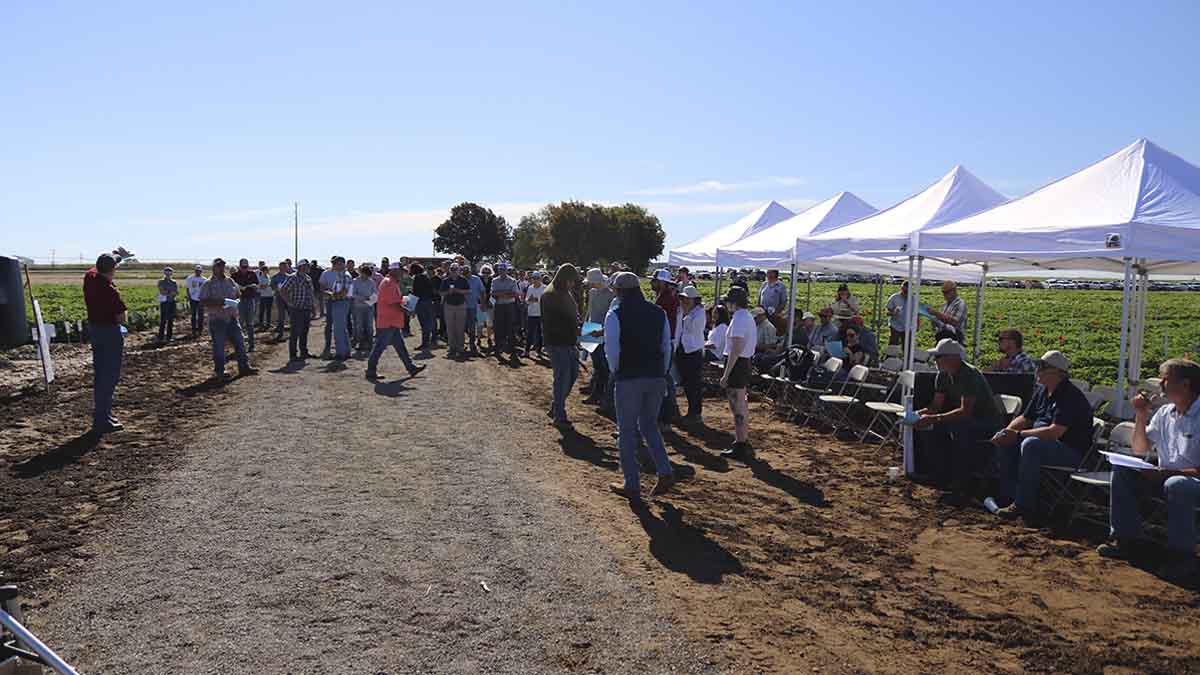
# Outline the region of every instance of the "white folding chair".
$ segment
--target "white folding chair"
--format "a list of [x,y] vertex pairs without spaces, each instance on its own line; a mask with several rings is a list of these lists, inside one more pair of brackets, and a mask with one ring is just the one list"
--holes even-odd
[[[900,372],[892,387],[882,401],[870,401],[865,404],[866,408],[875,413],[866,426],[859,440],[864,442],[868,435],[880,439],[880,449],[890,441],[899,446],[899,423],[905,412],[904,405],[891,401],[895,392],[906,387],[911,390],[915,384],[915,372],[911,370],[906,370]],[[883,425],[882,433],[877,429],[877,425]]]
[[903,348],[901,345],[886,345],[884,352],[884,356],[887,358],[898,358],[902,356]]
[[1011,419],[1022,410],[1023,402],[1020,397],[1006,394],[997,395],[1001,409],[1006,416]]
[[880,364],[879,369],[891,373],[898,373],[903,367],[903,362],[900,358],[893,356],[889,356]]
[[[843,423],[848,421],[850,412],[854,406],[860,403],[859,396],[869,372],[869,368],[863,365],[856,365],[851,368],[839,394],[831,394],[821,395],[817,397],[819,403],[832,409],[827,420],[831,424],[832,432],[836,435],[842,427]],[[832,418],[837,417],[836,421]]]
[[832,356],[818,367],[824,371],[826,376],[831,378],[828,384],[823,387],[815,387],[804,384],[795,384],[794,389],[799,393],[792,412],[796,415],[804,414],[804,419],[800,424],[805,424],[813,412],[818,396],[833,393],[833,388],[839,383],[831,377],[841,369],[844,360]]

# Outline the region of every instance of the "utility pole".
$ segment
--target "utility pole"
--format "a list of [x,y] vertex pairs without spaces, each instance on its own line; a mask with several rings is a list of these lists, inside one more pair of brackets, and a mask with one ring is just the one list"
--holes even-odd
[[294,202],[294,262],[298,262],[300,259],[298,253],[298,202]]

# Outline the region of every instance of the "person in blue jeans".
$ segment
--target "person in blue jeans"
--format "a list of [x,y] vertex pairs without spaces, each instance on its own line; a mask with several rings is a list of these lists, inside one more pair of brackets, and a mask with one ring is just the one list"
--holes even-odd
[[200,296],[209,314],[208,326],[211,333],[214,364],[214,380],[221,381],[225,379],[225,348],[226,340],[233,343],[240,376],[254,375],[258,372],[249,363],[241,329],[238,323],[239,306],[236,302],[241,294],[241,289],[235,281],[226,275],[226,262],[219,258],[214,260],[212,268],[212,276],[201,289]]
[[1110,497],[1110,524],[1113,541],[1099,546],[1097,552],[1103,557],[1128,560],[1140,557],[1145,549],[1139,500],[1142,495],[1155,495],[1165,500],[1167,511],[1167,559],[1159,571],[1160,577],[1181,584],[1195,574],[1196,511],[1200,504],[1200,364],[1186,359],[1169,359],[1159,368],[1163,393],[1168,402],[1152,414],[1152,404],[1143,393],[1132,400],[1135,414],[1132,448],[1135,453],[1145,456],[1157,448],[1157,469],[1140,470],[1114,466]]
[[321,358],[328,358],[330,350],[330,336],[331,332],[334,351],[332,358],[339,363],[344,363],[350,357],[349,315],[352,278],[346,271],[346,260],[341,256],[335,256],[332,260],[332,268],[323,272],[320,278],[320,291],[327,304],[326,325],[326,341]]
[[637,454],[639,439],[644,438],[657,474],[657,481],[650,494],[659,495],[668,492],[674,482],[674,476],[658,426],[657,419],[666,394],[666,372],[669,365],[671,345],[670,328],[666,314],[660,307],[646,300],[641,290],[639,277],[629,272],[620,272],[612,283],[620,301],[608,313],[604,321],[605,351],[614,382],[616,409],[619,437],[620,461],[624,482],[609,485],[612,491],[627,498],[634,505],[641,504],[640,469]]
[[467,278],[470,287],[466,299],[467,314],[466,319],[466,329],[469,340],[468,353],[473,356],[479,356],[479,346],[478,334],[480,305],[485,295],[485,287],[480,276],[474,273],[468,263],[462,266],[462,274]]
[[113,415],[112,409],[116,386],[119,382],[123,355],[123,338],[122,325],[126,320],[126,307],[113,281],[118,260],[112,255],[104,254],[99,256],[94,267],[84,275],[83,291],[88,318],[88,335],[92,350],[94,371],[94,407],[91,433],[96,436],[122,430],[123,426]]
[[1062,352],[1052,349],[1035,362],[1038,386],[1023,412],[993,437],[1000,467],[1000,503],[1011,499],[1012,503],[1000,509],[996,514],[1007,521],[1020,517],[1028,521],[1038,519],[1037,499],[1042,465],[1076,467],[1091,446],[1093,433],[1092,409],[1085,396],[1069,379],[1070,362]]
[[549,414],[560,429],[569,430],[571,426],[566,410],[566,402],[576,382],[580,365],[578,343],[579,330],[577,294],[580,276],[574,265],[567,263],[559,267],[552,282],[539,296],[541,322],[546,348],[549,352],[553,374],[552,405]]

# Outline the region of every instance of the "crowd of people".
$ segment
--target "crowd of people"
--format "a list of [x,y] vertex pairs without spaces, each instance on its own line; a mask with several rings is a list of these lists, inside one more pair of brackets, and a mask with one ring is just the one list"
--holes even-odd
[[[447,359],[492,358],[516,366],[521,357],[545,359],[554,373],[549,418],[564,433],[573,430],[567,403],[578,379],[582,358],[591,360],[587,402],[615,416],[623,477],[612,489],[633,502],[641,501],[640,468],[652,466],[658,478],[651,494],[666,493],[675,481],[662,436],[664,424],[702,425],[706,366],[713,369],[733,418],[735,440],[724,456],[752,462],[748,392],[757,373],[781,372],[798,381],[806,380],[820,356],[842,358],[841,378],[854,366],[879,364],[879,339],[863,320],[859,302],[844,283],[816,314],[796,310],[789,322],[789,291],[772,269],[754,299],[744,279],[734,279],[724,296],[708,306],[686,268],[657,270],[649,279],[653,299],[643,293],[643,279],[618,265],[581,271],[565,263],[548,276],[539,271],[514,272],[506,262],[473,266],[461,257],[429,267],[405,258],[358,265],[334,255],[327,270],[307,259],[280,261],[274,275],[262,260],[253,268],[245,258],[228,274],[224,259],[213,260],[208,278],[199,264],[183,284],[191,310],[191,335],[210,332],[215,380],[225,380],[226,344],[232,345],[240,376],[256,374],[249,361],[258,328],[282,342],[286,324],[290,362],[308,360],[310,322],[324,318],[324,342],[320,357],[343,369],[354,352],[366,357],[366,379],[380,380],[379,361],[391,346],[411,378],[425,368],[413,361],[405,341],[419,325],[418,351],[427,353],[445,341]],[[913,314],[907,282],[885,303],[890,345],[903,344],[910,316],[927,315],[937,343],[930,355],[937,367],[931,400],[912,424],[925,448],[937,449],[944,459],[935,467],[954,495],[971,496],[983,466],[995,466],[998,517],[1036,520],[1042,466],[1076,466],[1093,445],[1093,407],[1070,379],[1070,359],[1055,349],[1034,360],[1025,353],[1022,333],[1008,328],[996,334],[1000,358],[989,371],[1034,377],[1037,385],[1019,413],[1007,421],[982,370],[966,360],[967,308],[953,281],[942,285],[943,307]],[[1174,358],[1161,366],[1164,404],[1154,409],[1146,397],[1135,397],[1134,451],[1145,455],[1157,449],[1157,471],[1118,470],[1112,475],[1112,543],[1100,547],[1101,555],[1133,559],[1143,548],[1138,496],[1150,491],[1166,500],[1170,522],[1170,575],[1191,573],[1200,486],[1200,364]],[[103,435],[123,428],[112,414],[113,394],[120,376],[125,308],[113,280],[118,258],[105,253],[83,279],[96,377],[93,433]],[[158,285],[161,314],[158,341],[171,341],[178,285],[168,267]],[[688,410],[680,414],[676,389],[682,388]]]

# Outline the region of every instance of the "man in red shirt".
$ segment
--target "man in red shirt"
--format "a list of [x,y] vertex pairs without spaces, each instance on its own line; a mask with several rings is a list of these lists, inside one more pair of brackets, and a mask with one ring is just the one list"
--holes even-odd
[[123,352],[123,338],[122,325],[126,320],[126,307],[113,281],[117,261],[112,255],[103,254],[98,257],[95,266],[86,273],[82,284],[88,319],[88,332],[93,354],[94,384],[94,409],[91,433],[98,436],[123,429],[123,425],[112,414],[113,399],[120,376]]
[[406,315],[404,307],[405,297],[400,288],[400,280],[402,265],[399,261],[389,264],[388,275],[381,283],[378,290],[376,326],[377,332],[372,350],[369,356],[366,371],[366,379],[374,381],[380,379],[377,370],[379,359],[389,345],[393,346],[407,369],[410,377],[417,375],[426,366],[413,364],[404,342],[403,329],[405,325]]

